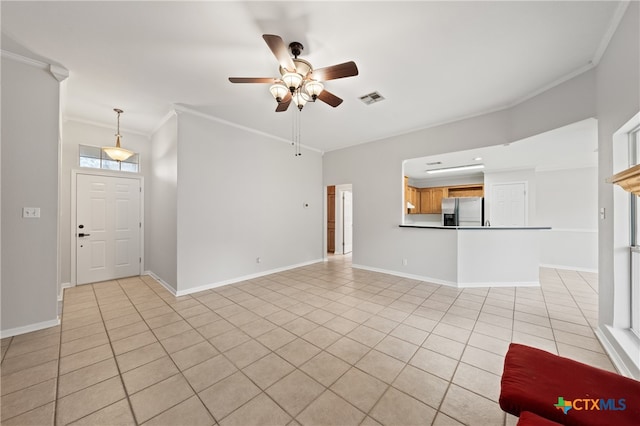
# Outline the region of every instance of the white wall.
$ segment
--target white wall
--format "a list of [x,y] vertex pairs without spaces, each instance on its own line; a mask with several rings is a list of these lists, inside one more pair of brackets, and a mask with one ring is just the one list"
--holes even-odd
[[536,186],[537,224],[551,226],[552,230],[543,232],[542,237],[540,258],[542,266],[597,272],[598,264],[598,190],[598,171],[596,167],[568,170],[540,171],[536,172]]
[[[296,158],[290,144],[220,122],[188,113],[178,113],[177,260],[177,287],[179,292],[191,291],[199,287],[220,284],[279,269],[321,260],[323,256],[323,216],[322,157],[319,153],[303,149],[302,156]],[[262,262],[255,262],[259,256]]]
[[625,249],[623,240],[617,239],[615,230],[625,225],[617,221],[624,220],[626,211],[616,211],[614,201],[614,186],[605,182],[613,173],[613,134],[624,124],[640,111],[640,3],[630,2],[625,14],[597,68],[597,98],[599,170],[599,207],[606,209],[606,218],[599,220],[599,250],[598,254],[599,274],[599,321],[598,332],[617,365],[636,377],[640,379],[640,362],[638,358],[638,345],[636,340],[636,352],[632,357],[624,340],[625,314],[628,320],[628,305],[625,306],[625,294],[628,290],[628,261],[628,250]]
[[146,186],[146,190],[149,201],[146,205],[145,211],[148,217],[146,231],[149,242],[148,247],[145,251],[145,269],[152,272],[156,277],[175,290],[177,290],[177,207],[178,165],[177,154],[178,150],[177,141],[177,117],[173,115],[152,135],[151,148],[151,163],[150,178]]
[[[72,266],[71,251],[71,243],[75,242],[73,237],[75,224],[71,224],[71,204],[72,200],[71,187],[71,171],[79,168],[79,145],[84,145],[101,147],[115,145],[115,113],[113,113],[114,121],[114,127],[68,120],[64,121],[62,127],[62,157],[60,173],[60,257],[61,283],[64,287],[71,282],[71,270]],[[140,154],[140,174],[145,177],[145,205],[149,202],[148,190],[147,185],[151,165],[150,152],[150,139],[146,136],[132,133],[121,126],[121,132],[123,136],[121,141],[122,147],[129,149]],[[145,210],[145,224],[148,222],[150,211]],[[121,123],[126,121],[126,110],[121,119]],[[150,246],[145,241],[145,254]],[[95,172],[100,172],[97,168]]]
[[[58,186],[59,148],[59,83],[47,70],[3,57],[1,63],[2,96],[1,101],[1,231],[1,332],[2,337],[58,324],[57,313]],[[21,216],[23,207],[39,207],[42,216],[38,219],[25,219]]]
[[366,144],[325,153],[323,166],[325,186],[347,182],[353,183],[354,198],[354,242],[353,264],[396,273],[405,273],[409,269],[402,266],[402,258],[415,257],[411,245],[406,243],[411,233],[419,233],[415,238],[425,238],[424,229],[399,229],[404,214],[400,208],[403,194],[402,162],[408,159],[511,142],[595,116],[594,92],[595,76],[592,69],[513,108]]

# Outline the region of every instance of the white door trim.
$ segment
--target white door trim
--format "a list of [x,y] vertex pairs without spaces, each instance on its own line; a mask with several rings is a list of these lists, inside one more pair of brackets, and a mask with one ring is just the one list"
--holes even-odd
[[141,260],[139,268],[139,275],[143,274],[145,258],[144,257],[144,232],[145,226],[144,217],[144,178],[141,174],[119,172],[100,169],[72,169],[71,174],[71,212],[70,217],[71,259],[71,278],[70,282],[71,286],[77,286],[77,261],[76,232],[77,185],[77,175],[85,175],[114,177],[134,179],[139,180],[142,191],[140,199],[140,220],[142,224],[140,231],[140,254]]

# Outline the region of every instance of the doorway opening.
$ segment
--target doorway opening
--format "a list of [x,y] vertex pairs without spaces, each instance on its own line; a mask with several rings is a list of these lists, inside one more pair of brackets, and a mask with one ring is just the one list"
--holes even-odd
[[353,192],[351,184],[327,186],[327,253],[344,255],[352,253],[353,249]]

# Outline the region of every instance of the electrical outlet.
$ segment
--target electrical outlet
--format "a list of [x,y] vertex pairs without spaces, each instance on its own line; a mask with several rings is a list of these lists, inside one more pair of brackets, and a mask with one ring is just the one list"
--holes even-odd
[[606,211],[604,207],[601,207],[599,211],[600,219],[604,220],[606,215]]
[[408,259],[404,258],[406,259],[402,259],[402,264],[403,266],[407,266],[408,264]]
[[256,258],[256,263],[261,263],[261,258],[259,257]]
[[22,217],[25,218],[40,218],[40,208],[30,207],[24,207],[22,210]]

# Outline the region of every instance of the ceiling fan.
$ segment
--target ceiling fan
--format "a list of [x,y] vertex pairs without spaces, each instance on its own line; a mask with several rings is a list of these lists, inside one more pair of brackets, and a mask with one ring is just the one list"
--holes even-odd
[[[268,34],[263,34],[263,38],[280,64],[279,70],[281,78],[262,78],[230,77],[229,81],[233,83],[256,83],[271,84],[270,91],[278,103],[276,112],[286,111],[292,100],[300,111],[308,100],[314,102],[318,99],[333,107],[340,105],[344,101],[325,89],[321,81],[326,81],[359,75],[356,64],[352,61],[314,70],[310,63],[298,57],[304,48],[300,42],[293,42],[287,47],[280,36]],[[291,51],[292,58],[289,53]]]

